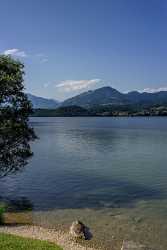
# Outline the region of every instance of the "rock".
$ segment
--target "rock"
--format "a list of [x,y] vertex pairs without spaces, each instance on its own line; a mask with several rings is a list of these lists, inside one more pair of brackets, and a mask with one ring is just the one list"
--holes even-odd
[[132,241],[124,241],[122,246],[121,250],[148,250],[146,249],[150,250],[147,248],[146,247],[146,246],[139,244],[136,243]]
[[70,233],[73,237],[78,238],[86,239],[85,238],[85,226],[82,222],[78,221],[74,221],[71,226],[70,229]]

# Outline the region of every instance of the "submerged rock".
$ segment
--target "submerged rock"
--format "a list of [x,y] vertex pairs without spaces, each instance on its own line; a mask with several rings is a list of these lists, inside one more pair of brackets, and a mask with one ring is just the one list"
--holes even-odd
[[71,226],[70,229],[70,233],[73,237],[78,238],[86,239],[85,238],[85,226],[82,222],[78,221],[74,221]]

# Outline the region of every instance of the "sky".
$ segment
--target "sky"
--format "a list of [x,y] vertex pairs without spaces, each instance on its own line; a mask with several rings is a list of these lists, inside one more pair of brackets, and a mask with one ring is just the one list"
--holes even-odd
[[0,53],[12,56],[22,61],[25,65],[25,80],[26,92],[41,96],[62,100],[88,90],[104,86],[111,86],[122,92],[126,92],[132,90],[146,90],[150,92],[161,90],[167,90],[167,0],[27,0],[0,0]]

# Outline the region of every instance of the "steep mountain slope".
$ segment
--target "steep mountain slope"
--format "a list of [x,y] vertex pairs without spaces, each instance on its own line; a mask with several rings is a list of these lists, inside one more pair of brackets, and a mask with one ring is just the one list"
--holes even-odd
[[58,101],[51,99],[44,98],[42,97],[38,97],[34,95],[30,94],[27,94],[28,98],[32,103],[34,109],[40,108],[43,109],[53,109],[57,108],[57,107],[59,103]]

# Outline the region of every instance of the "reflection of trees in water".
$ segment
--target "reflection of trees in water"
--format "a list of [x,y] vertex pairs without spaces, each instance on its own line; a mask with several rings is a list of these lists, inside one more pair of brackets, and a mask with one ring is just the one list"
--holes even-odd
[[25,166],[29,157],[32,156],[32,152],[29,144],[29,140],[24,134],[20,134],[18,137],[14,130],[12,129],[4,130],[4,132],[1,128],[0,133],[0,178],[4,177],[10,173],[14,173],[22,169],[23,166]]
[[33,209],[33,205],[31,201],[26,197],[21,197],[17,198],[17,197],[12,199],[8,198],[0,197],[1,202],[5,203],[7,208],[7,211],[10,212],[16,212],[27,211],[31,211]]

